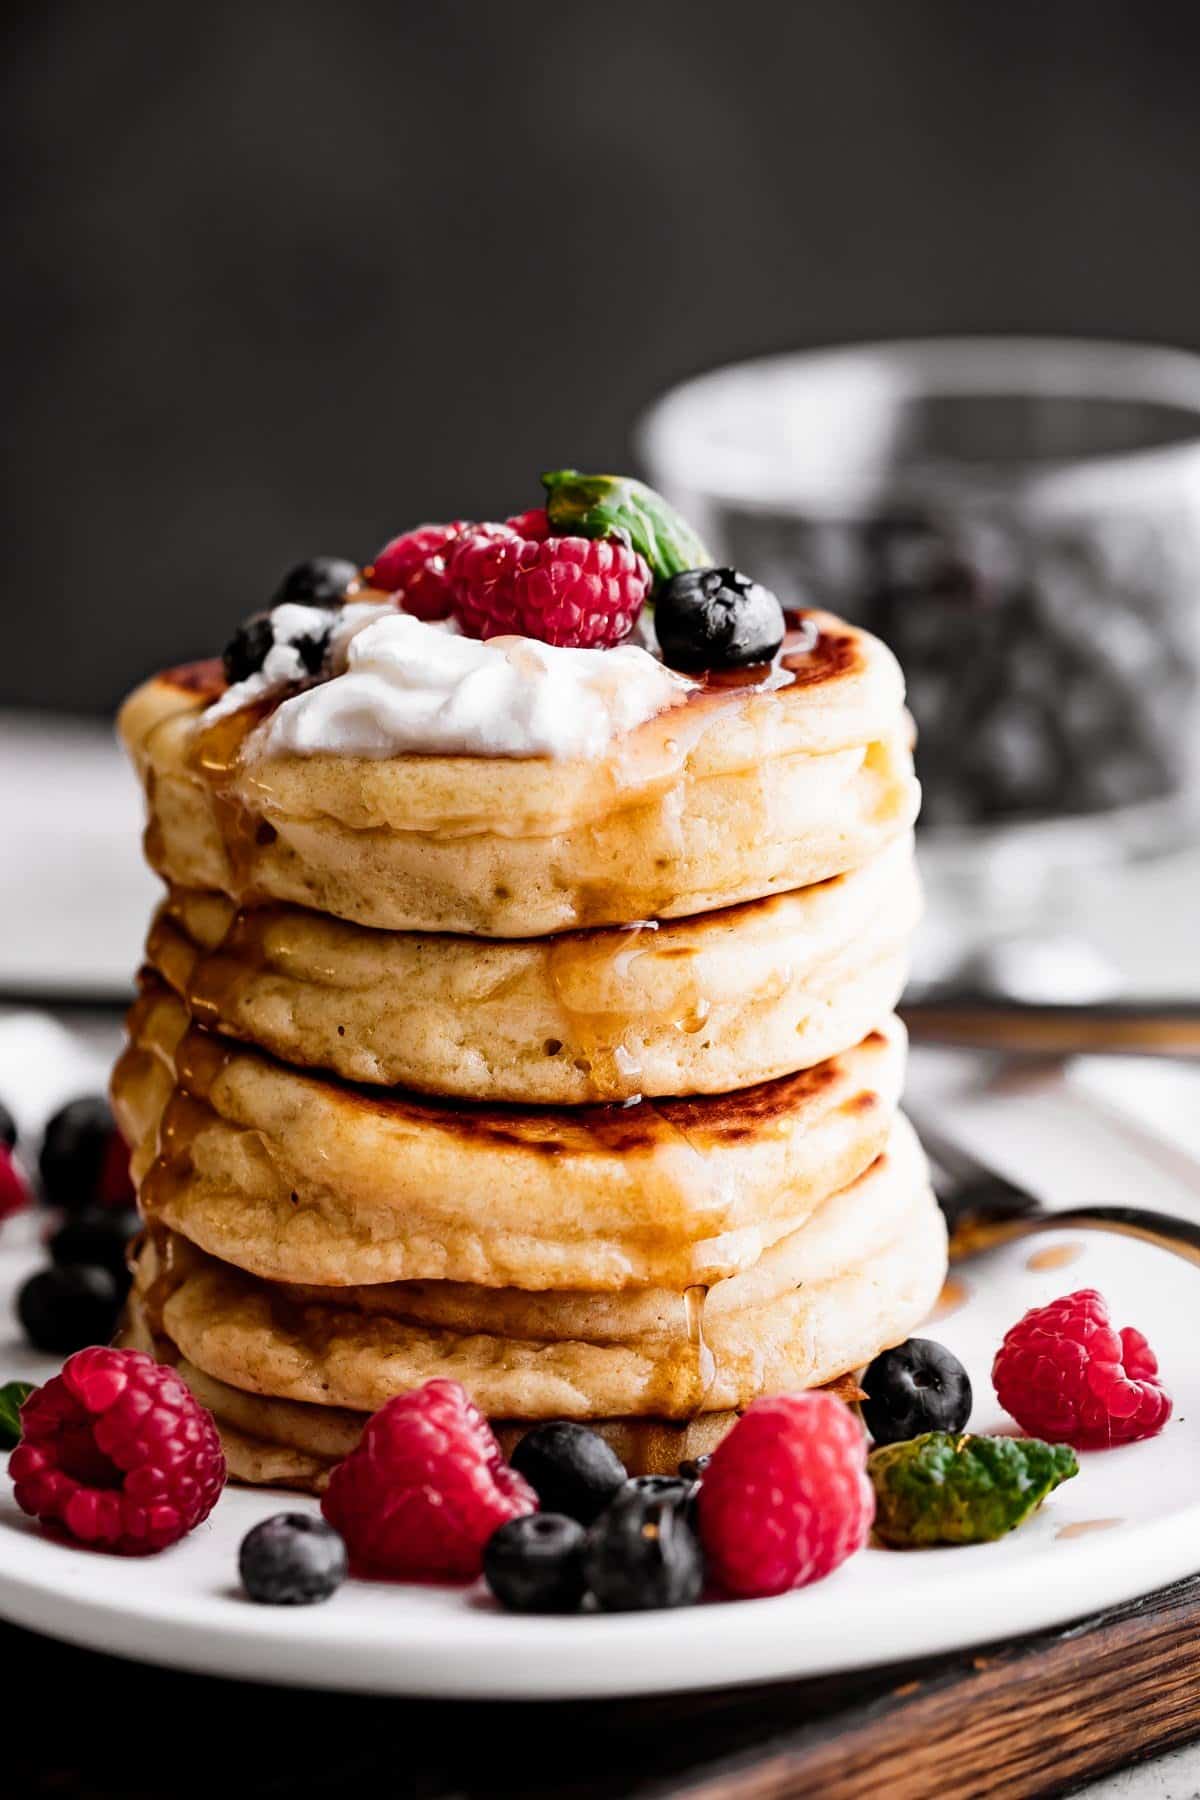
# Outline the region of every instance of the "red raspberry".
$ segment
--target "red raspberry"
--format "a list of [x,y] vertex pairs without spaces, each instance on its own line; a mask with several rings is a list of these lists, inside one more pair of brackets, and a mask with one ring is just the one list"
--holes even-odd
[[12,1154],[4,1145],[0,1145],[0,1221],[24,1209],[30,1204],[31,1196],[29,1187]]
[[542,542],[551,536],[548,514],[545,508],[537,508],[509,517],[505,522],[505,527],[519,536],[533,541]]
[[453,543],[468,526],[468,521],[456,520],[449,524],[426,524],[396,537],[383,548],[365,572],[372,585],[400,596],[405,611],[422,620],[431,621],[446,619],[451,613],[451,596],[446,576],[447,554]]
[[1172,1401],[1159,1382],[1157,1359],[1141,1332],[1128,1327],[1118,1333],[1112,1326],[1104,1297],[1094,1289],[1083,1289],[1031,1310],[1007,1333],[993,1363],[992,1380],[1001,1404],[1027,1433],[1084,1450],[1105,1448],[1156,1435],[1171,1416]]
[[652,575],[641,555],[616,540],[545,536],[548,525],[543,511],[520,515],[506,526],[488,525],[463,532],[451,552],[448,569],[455,615],[466,634],[479,638],[520,633],[555,645],[575,647],[609,647],[627,637],[650,591]]
[[776,1595],[825,1577],[866,1543],[875,1513],[874,1491],[866,1473],[867,1443],[861,1424],[846,1404],[827,1392],[817,1391],[755,1400],[715,1451],[701,1484],[697,1520],[711,1578],[729,1593],[745,1597]]
[[435,1378],[414,1391],[393,1398],[370,1419],[355,1450],[334,1469],[322,1503],[323,1514],[345,1540],[354,1565],[361,1573],[398,1579],[468,1581],[479,1575],[483,1548],[493,1531],[506,1521],[537,1510],[536,1493],[504,1462],[491,1428],[458,1382]]
[[62,1371],[29,1397],[21,1411],[21,1440],[8,1465],[19,1507],[86,1545],[127,1554],[154,1553],[178,1541],[209,1515],[225,1485],[226,1465],[215,1423],[173,1370],[140,1351],[87,1348],[69,1358]]

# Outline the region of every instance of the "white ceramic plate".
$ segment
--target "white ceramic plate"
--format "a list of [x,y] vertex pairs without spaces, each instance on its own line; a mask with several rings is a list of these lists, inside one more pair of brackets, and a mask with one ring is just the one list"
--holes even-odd
[[[18,1512],[0,1475],[0,1615],[75,1643],[198,1671],[305,1685],[418,1695],[539,1698],[631,1695],[814,1675],[936,1652],[1045,1627],[1152,1589],[1200,1567],[1200,1364],[1194,1354],[1194,1320],[1200,1304],[1200,1272],[1160,1251],[1126,1240],[1065,1231],[976,1260],[960,1271],[967,1290],[960,1306],[930,1328],[967,1362],[976,1388],[975,1429],[1004,1428],[987,1378],[991,1355],[1005,1328],[1028,1306],[1080,1285],[1097,1285],[1109,1296],[1119,1323],[1136,1323],[1151,1332],[1177,1406],[1164,1435],[1150,1443],[1084,1457],[1081,1475],[1058,1491],[1032,1521],[996,1546],[905,1553],[870,1548],[825,1582],[777,1600],[713,1604],[672,1613],[526,1620],[499,1613],[483,1592],[350,1582],[328,1603],[303,1610],[253,1606],[238,1594],[237,1543],[253,1522],[283,1508],[313,1502],[230,1488],[209,1521],[180,1546],[148,1562],[88,1554],[53,1541]],[[51,1373],[0,1327],[0,1378]],[[8,1288],[34,1261],[28,1248],[0,1249],[0,1320],[11,1318]],[[1073,1258],[1061,1267],[1029,1268],[1029,1260],[1059,1246]]]

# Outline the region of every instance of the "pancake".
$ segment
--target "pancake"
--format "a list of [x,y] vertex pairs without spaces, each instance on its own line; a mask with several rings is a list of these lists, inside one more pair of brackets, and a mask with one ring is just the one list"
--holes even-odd
[[912,826],[918,803],[899,667],[882,643],[827,614],[811,614],[820,631],[815,648],[787,650],[769,682],[712,677],[690,701],[627,734],[610,756],[593,761],[467,756],[269,755],[261,751],[263,710],[251,708],[204,725],[203,709],[222,689],[214,665],[188,665],[144,683],[121,709],[120,730],[145,787],[149,813],[145,852],[153,867],[174,886],[293,903],[374,928],[522,938],[647,919],[686,917],[816,883],[859,866]]
[[[675,1300],[667,1328],[619,1340],[589,1335],[531,1338],[418,1324],[404,1317],[404,1295],[368,1296],[357,1290],[302,1292],[261,1281],[176,1239],[146,1241],[139,1258],[138,1286],[152,1331],[160,1331],[194,1367],[240,1390],[305,1404],[368,1412],[434,1376],[460,1380],[487,1414],[499,1418],[646,1416],[675,1420],[742,1407],[758,1394],[822,1384],[869,1360],[881,1347],[901,1339],[931,1308],[945,1275],[945,1231],[916,1142],[904,1127],[896,1144],[860,1180],[830,1199],[796,1237],[817,1241],[792,1253],[792,1280],[784,1291],[756,1305],[731,1282]],[[577,1323],[587,1326],[586,1297],[576,1296]]]
[[313,1076],[191,1026],[179,998],[153,979],[129,1015],[130,1044],[113,1074],[113,1097],[119,1123],[132,1145],[142,1211],[221,1259],[275,1281],[335,1287],[414,1279],[453,1280],[494,1287],[614,1289],[712,1282],[754,1265],[766,1247],[796,1228],[822,1200],[854,1180],[884,1148],[903,1076],[906,1040],[898,1020],[816,1067],[730,1095],[575,1109],[458,1106]]
[[909,938],[918,918],[921,895],[907,835],[861,868],[817,886],[659,927],[573,933],[546,940],[482,941],[453,936],[374,931],[278,904],[239,912],[224,895],[175,890],[162,905],[150,931],[146,959],[185,1000],[194,1021],[297,1065],[331,1070],[344,1079],[466,1099],[568,1105],[635,1097],[729,1092],[808,1067],[853,1046],[894,1008],[905,982]]
[[[331,1468],[357,1445],[367,1415],[349,1410],[267,1398],[218,1381],[191,1365],[165,1337],[151,1334],[141,1299],[133,1294],[119,1342],[169,1360],[200,1402],[214,1413],[231,1478],[244,1483],[320,1493],[326,1485]],[[591,1419],[587,1423],[613,1446],[631,1475],[675,1473],[682,1460],[710,1453],[739,1416],[735,1411],[705,1413],[680,1421],[639,1418]],[[529,1421],[490,1421],[506,1457],[529,1427]],[[844,1377],[826,1386],[850,1402],[861,1393],[853,1377]]]

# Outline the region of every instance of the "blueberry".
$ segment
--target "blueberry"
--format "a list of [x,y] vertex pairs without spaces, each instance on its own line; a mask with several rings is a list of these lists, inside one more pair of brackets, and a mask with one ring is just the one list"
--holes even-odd
[[140,1229],[140,1221],[136,1212],[127,1208],[108,1210],[90,1208],[70,1218],[49,1238],[48,1247],[52,1262],[62,1268],[85,1265],[107,1269],[123,1291],[127,1289],[129,1280],[126,1253],[130,1242]]
[[906,1440],[932,1430],[956,1434],[966,1427],[972,1408],[972,1387],[965,1368],[949,1350],[932,1340],[913,1338],[877,1356],[867,1369],[861,1381],[867,1397],[861,1403],[862,1417],[876,1445],[880,1446]]
[[689,1508],[677,1493],[649,1492],[631,1482],[588,1531],[583,1567],[587,1585],[602,1611],[653,1610],[692,1604],[700,1598],[704,1580],[703,1554],[689,1519]]
[[72,1100],[52,1116],[45,1128],[39,1163],[43,1195],[47,1205],[80,1212],[100,1198],[106,1184],[116,1127],[107,1100],[99,1094]]
[[692,1483],[696,1483],[701,1481],[711,1462],[711,1454],[706,1453],[698,1457],[686,1460],[680,1463],[678,1472],[680,1477]]
[[685,1502],[691,1497],[696,1482],[681,1474],[676,1476],[648,1475],[631,1478],[626,1485],[626,1492],[632,1491],[648,1499],[673,1500]]
[[551,1512],[539,1512],[507,1521],[492,1534],[483,1551],[483,1573],[496,1599],[509,1611],[529,1613],[569,1613],[577,1610],[584,1595],[583,1557],[585,1530],[575,1519]]
[[281,1513],[263,1520],[243,1538],[239,1551],[239,1574],[249,1599],[267,1605],[304,1605],[328,1599],[345,1580],[349,1569],[346,1547],[339,1533],[316,1513]]
[[36,1349],[65,1356],[90,1345],[107,1344],[116,1332],[121,1305],[117,1282],[107,1268],[77,1264],[69,1268],[51,1267],[30,1276],[17,1295],[17,1314],[27,1338]]
[[[275,642],[275,620],[270,612],[259,612],[241,624],[223,652],[223,670],[227,681],[232,685],[247,679],[261,670]],[[325,662],[334,616],[331,611],[316,610],[313,616],[313,629],[303,634],[286,640],[298,654],[305,670],[311,675],[319,675]]]
[[17,1139],[17,1129],[15,1121],[10,1110],[0,1101],[0,1146],[11,1151],[15,1146]]
[[222,659],[225,678],[230,685],[235,685],[247,679],[261,669],[273,645],[274,635],[269,612],[259,612],[242,622],[225,648]]
[[287,573],[275,595],[272,605],[291,603],[324,605],[341,602],[350,583],[358,577],[359,571],[355,564],[343,558],[318,556],[296,565]]
[[512,1466],[528,1481],[538,1495],[543,1511],[563,1514],[587,1526],[593,1522],[628,1480],[624,1465],[606,1440],[580,1423],[555,1421],[538,1425],[521,1437],[511,1458]]
[[717,670],[767,662],[778,652],[785,634],[784,612],[774,593],[735,570],[723,567],[688,570],[667,579],[654,593],[654,624],[664,661],[671,667],[690,671]]

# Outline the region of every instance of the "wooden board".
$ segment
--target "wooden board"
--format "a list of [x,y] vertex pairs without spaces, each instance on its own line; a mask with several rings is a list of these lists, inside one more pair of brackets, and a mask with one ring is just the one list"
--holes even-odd
[[[0,1652],[8,1678],[2,1788],[7,1800],[52,1793],[60,1800],[145,1800],[154,1796],[368,1796],[460,1800],[816,1800],[1017,1800],[1050,1793],[1200,1735],[1200,1577],[1107,1614],[1021,1642],[850,1677],[641,1702],[490,1704],[403,1702],[240,1685],[122,1663],[0,1626]],[[695,1629],[720,1631],[720,1610],[698,1611]]]

